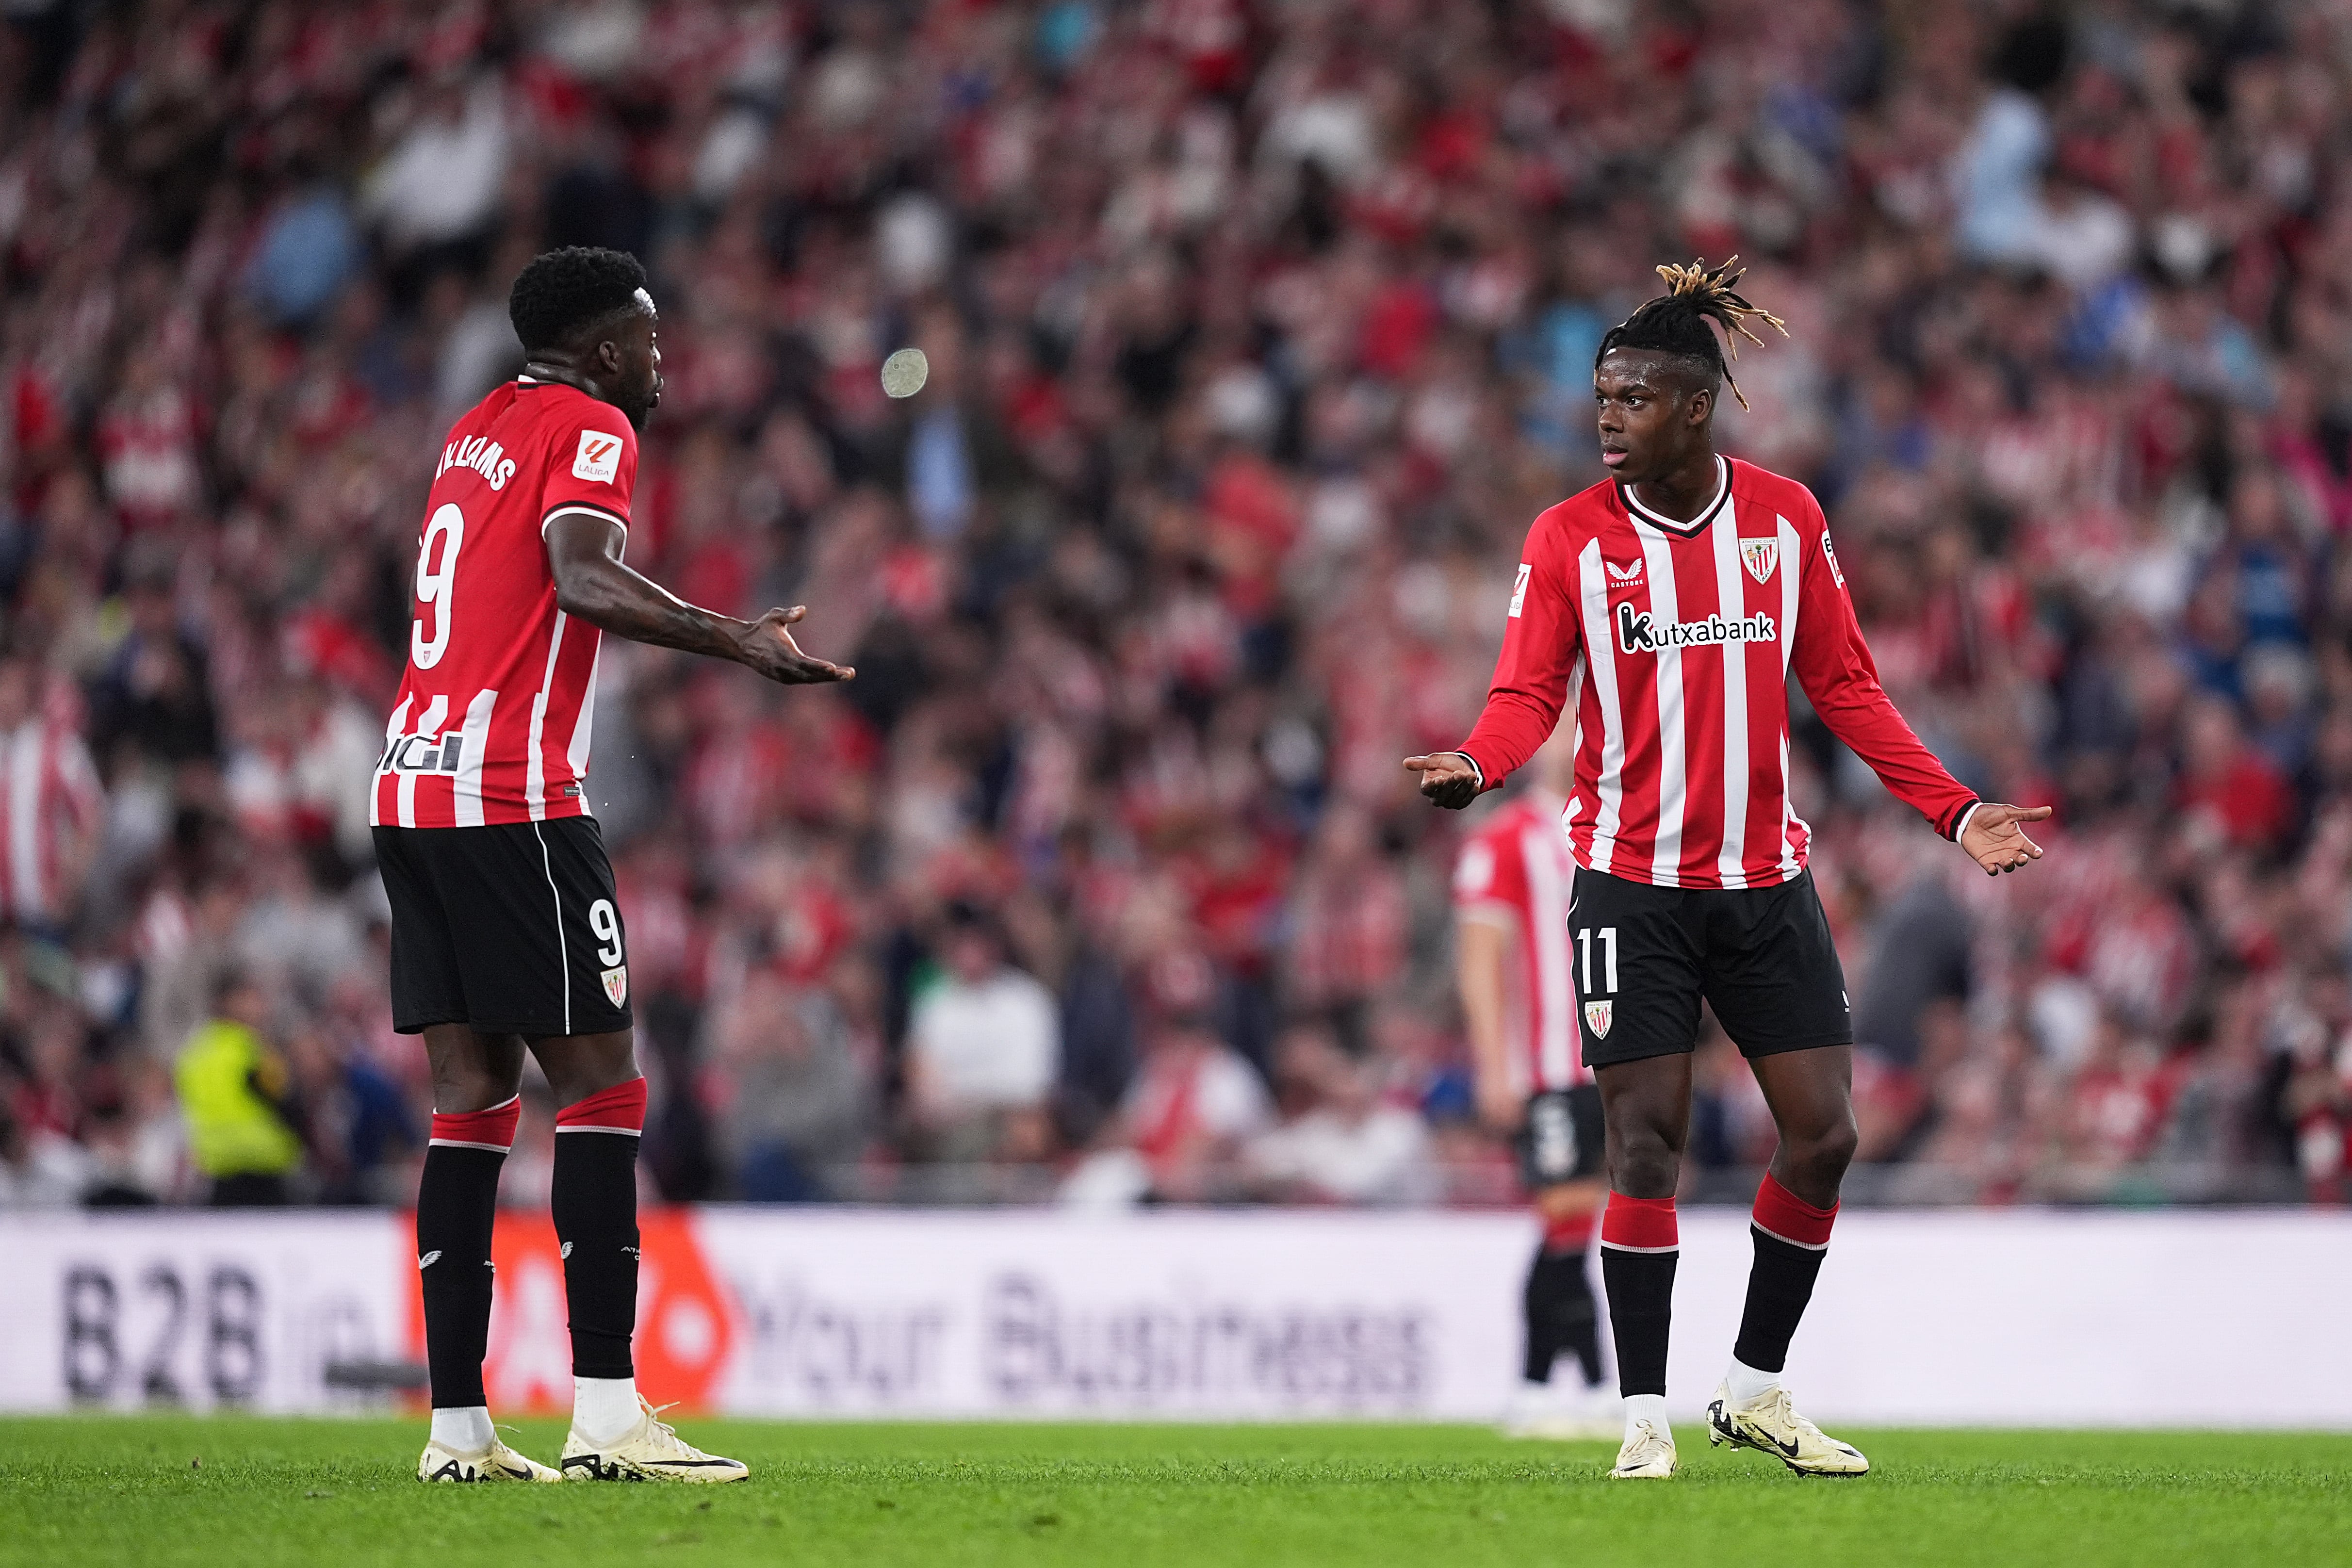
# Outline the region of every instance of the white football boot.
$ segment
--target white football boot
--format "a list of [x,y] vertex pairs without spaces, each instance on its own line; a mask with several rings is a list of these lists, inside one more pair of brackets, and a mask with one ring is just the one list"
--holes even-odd
[[509,1482],[552,1483],[562,1480],[562,1474],[517,1452],[494,1436],[488,1447],[477,1453],[462,1453],[436,1442],[428,1442],[418,1462],[418,1480],[430,1483],[468,1483]]
[[1811,1421],[1796,1413],[1787,1389],[1777,1387],[1755,1404],[1737,1407],[1731,1403],[1727,1384],[1719,1386],[1706,1414],[1710,1445],[1749,1448],[1772,1457],[1800,1475],[1847,1477],[1866,1474],[1871,1467],[1865,1457],[1850,1445],[1825,1436]]
[[1502,1436],[1512,1438],[1565,1441],[1604,1440],[1622,1434],[1625,1425],[1620,1401],[1605,1387],[1586,1388],[1522,1383],[1511,1398],[1497,1426]]
[[733,1482],[748,1477],[748,1468],[737,1460],[709,1455],[682,1441],[672,1427],[657,1419],[661,1410],[639,1397],[640,1421],[626,1434],[607,1443],[591,1443],[574,1426],[567,1437],[559,1464],[564,1480],[641,1481],[660,1480],[701,1484]]
[[1678,1458],[1671,1428],[1666,1424],[1643,1418],[1635,1422],[1633,1431],[1623,1442],[1610,1478],[1615,1479],[1672,1479],[1678,1468]]

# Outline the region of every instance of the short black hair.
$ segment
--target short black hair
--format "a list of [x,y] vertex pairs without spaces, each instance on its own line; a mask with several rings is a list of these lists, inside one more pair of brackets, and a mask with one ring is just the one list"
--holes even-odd
[[[1595,355],[1595,371],[1608,353],[1616,349],[1643,350],[1684,359],[1710,384],[1718,378],[1728,384],[1744,409],[1748,405],[1729,374],[1724,351],[1727,344],[1734,361],[1738,353],[1735,333],[1761,346],[1761,340],[1745,324],[1751,316],[1788,335],[1782,319],[1754,305],[1733,290],[1741,277],[1737,255],[1711,271],[1701,258],[1689,267],[1664,264],[1654,269],[1668,282],[1670,291],[1647,301],[1602,336]],[[1724,334],[1720,342],[1709,321],[1720,324]]]
[[638,305],[637,293],[648,281],[645,268],[632,254],[602,247],[567,247],[541,254],[530,262],[516,278],[509,298],[509,319],[527,353],[570,346],[583,331]]

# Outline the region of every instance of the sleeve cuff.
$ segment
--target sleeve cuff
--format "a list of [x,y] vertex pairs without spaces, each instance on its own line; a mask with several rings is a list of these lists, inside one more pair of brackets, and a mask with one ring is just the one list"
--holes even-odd
[[1475,757],[1465,751],[1456,750],[1453,754],[1461,755],[1469,765],[1476,779],[1479,792],[1484,793],[1488,786],[1481,765]]
[[1958,844],[1962,837],[1969,822],[1984,802],[1979,799],[1972,799],[1954,821],[1948,836],[1951,842]]

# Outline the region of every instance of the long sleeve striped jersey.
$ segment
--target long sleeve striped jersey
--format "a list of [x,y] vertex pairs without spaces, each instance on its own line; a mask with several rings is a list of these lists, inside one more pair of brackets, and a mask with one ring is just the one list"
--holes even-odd
[[1792,670],[1830,731],[1946,837],[1953,837],[1976,797],[1948,773],[1901,717],[1881,686],[1849,600],[1821,508],[1804,485],[1744,462],[1718,458],[1718,487],[1713,502],[1691,521],[1675,521],[1641,505],[1627,488],[1608,480],[1542,512],[1530,531],[1510,603],[1503,648],[1483,713],[1463,747],[1491,790],[1535,752],[1572,701],[1577,723],[1575,784],[1563,821],[1579,866],[1666,888],[1766,888],[1797,877],[1806,865],[1811,831],[1789,803],[1787,678]]

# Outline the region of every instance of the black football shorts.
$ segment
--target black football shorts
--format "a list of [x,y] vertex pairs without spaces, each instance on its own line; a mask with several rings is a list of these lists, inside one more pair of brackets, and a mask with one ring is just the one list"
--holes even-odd
[[1593,1068],[1694,1050],[1703,997],[1727,1033],[1747,1058],[1852,1042],[1853,1037],[1843,969],[1810,871],[1775,887],[1749,889],[1677,889],[1578,869],[1568,922],[1585,1063]]
[[395,1030],[413,1034],[436,1024],[465,1023],[482,1032],[541,1037],[609,1033],[631,1027],[625,944],[613,872],[594,817],[580,816],[539,822],[445,828],[374,827],[373,840],[392,913],[391,988]]
[[1523,1183],[1530,1192],[1569,1182],[1599,1177],[1603,1170],[1605,1126],[1599,1088],[1589,1081],[1566,1089],[1538,1091],[1528,1101],[1526,1121],[1516,1140]]

